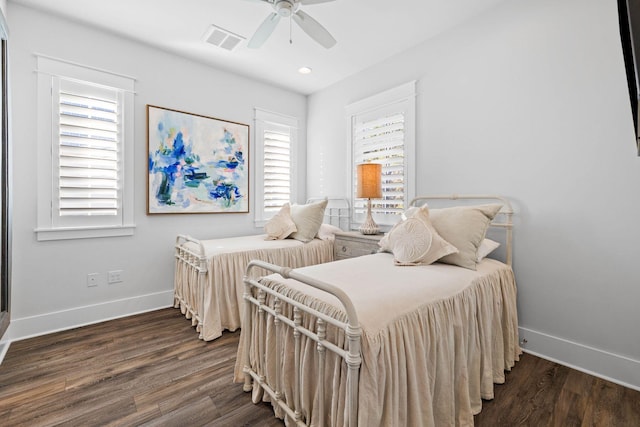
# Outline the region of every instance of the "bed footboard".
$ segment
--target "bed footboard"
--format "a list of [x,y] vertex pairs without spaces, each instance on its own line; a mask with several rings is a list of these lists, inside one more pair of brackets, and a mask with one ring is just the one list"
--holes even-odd
[[[302,397],[303,353],[301,341],[302,336],[315,342],[315,350],[317,354],[317,377],[321,379],[325,378],[325,362],[328,351],[341,358],[347,366],[345,417],[346,425],[353,427],[357,426],[359,372],[361,364],[361,330],[355,310],[351,301],[341,289],[301,274],[292,269],[254,260],[247,267],[244,296],[245,303],[243,329],[244,359],[243,363],[244,383],[243,390],[249,392],[258,384],[270,397],[274,408],[279,407],[297,425],[306,426],[311,420],[305,420],[303,415],[309,408],[302,407]],[[335,296],[340,302],[346,314],[346,322],[338,320],[300,302],[251,278],[250,270],[256,266],[279,274],[286,279],[291,278]],[[267,350],[262,339],[257,352],[260,361],[253,370],[249,349],[252,344],[251,332],[261,337],[266,335],[266,319],[269,315],[273,321],[273,326],[276,330],[275,339],[276,372],[273,380],[269,381],[264,371],[266,365],[264,360]],[[293,367],[293,396],[284,396],[280,380],[283,374],[279,358],[284,357],[283,342],[285,333],[293,334]],[[316,385],[316,391],[319,401],[317,407],[318,425],[327,425],[325,410],[325,396],[329,396],[334,390],[326,390],[325,381],[319,380]],[[330,340],[327,334],[327,325],[331,325],[344,333],[346,338],[344,347]],[[308,314],[315,319],[313,327],[305,327],[301,319]],[[292,315],[288,316],[283,309],[284,303],[292,308]],[[253,320],[257,310],[257,322]],[[267,304],[267,296],[271,302]]]
[[[176,236],[175,251],[174,307],[180,309],[187,319],[191,319],[193,324],[199,333],[199,338],[202,339],[202,330],[204,307],[204,296],[206,279],[208,270],[206,257],[204,247],[200,241],[184,234]],[[192,249],[184,244],[188,242],[193,243],[198,250]]]

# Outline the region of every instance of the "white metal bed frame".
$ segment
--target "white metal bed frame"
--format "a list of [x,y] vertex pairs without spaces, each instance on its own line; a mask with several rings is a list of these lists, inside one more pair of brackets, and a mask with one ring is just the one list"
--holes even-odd
[[[347,427],[357,427],[358,413],[358,387],[361,362],[361,338],[362,332],[354,306],[348,296],[340,289],[330,284],[302,274],[290,268],[278,266],[257,260],[249,262],[244,280],[245,284],[244,297],[245,303],[243,328],[252,329],[251,305],[257,306],[259,321],[258,336],[265,337],[265,316],[273,316],[274,328],[288,327],[292,330],[294,341],[294,391],[293,402],[284,401],[281,390],[272,384],[267,383],[264,372],[256,372],[251,367],[250,356],[251,334],[245,332],[244,337],[245,360],[243,362],[244,381],[243,390],[248,393],[256,383],[269,395],[274,405],[278,405],[298,426],[308,426],[302,418],[301,395],[301,334],[316,342],[316,350],[318,354],[318,378],[324,378],[325,352],[330,351],[342,358],[348,367],[347,376],[346,414]],[[335,296],[341,303],[348,322],[341,322],[293,299],[252,279],[249,271],[253,268],[261,268],[279,274],[285,279],[291,278]],[[509,201],[505,197],[494,195],[452,195],[423,196],[412,199],[410,206],[419,206],[431,200],[472,200],[504,204],[497,216],[504,217],[492,220],[490,226],[506,230],[506,264],[510,266],[512,259],[512,220],[513,210]],[[326,323],[331,324],[344,331],[346,338],[344,348],[326,339]],[[319,399],[319,426],[325,425],[324,403],[325,397],[324,381],[318,381],[317,388]],[[281,377],[280,359],[282,346],[280,334],[276,333],[276,379]],[[315,332],[302,326],[302,312],[316,317]],[[293,305],[293,319],[283,315],[282,302]],[[265,356],[264,340],[260,340],[259,356],[261,359],[260,368],[265,366],[264,360]],[[266,303],[267,294],[273,298],[273,308]],[[257,289],[255,297],[252,288]]]
[[[196,325],[196,330],[199,334],[199,338],[203,339],[202,330],[203,320],[201,314],[204,313],[204,301],[205,287],[208,270],[208,264],[203,243],[199,240],[187,235],[179,234],[176,238],[175,244],[174,293],[174,308],[184,308],[186,318],[192,320],[192,325]],[[199,249],[198,253],[185,246],[188,241],[197,245]],[[195,283],[195,289],[191,288],[187,285],[182,288],[179,286]]]
[[[208,267],[208,261],[202,241],[188,235],[180,234],[176,238],[175,242],[174,293],[174,308],[184,308],[186,319],[191,319],[201,340],[203,338],[202,333],[205,291],[205,287],[207,283]],[[344,230],[349,230],[350,207],[347,199],[337,198],[328,198],[328,204],[325,210],[324,222],[334,225]],[[197,252],[184,244],[190,242],[197,246]],[[323,198],[311,198],[307,203],[323,200]],[[180,284],[184,286],[179,288]]]
[[[265,313],[274,317],[274,325],[277,329],[281,323],[293,329],[295,376],[293,409],[283,400],[281,392],[267,383],[264,373],[258,373],[250,368],[249,353],[247,350],[244,364],[245,382],[242,390],[247,392],[253,389],[251,380],[255,381],[273,400],[281,408],[300,426],[308,425],[302,420],[300,400],[301,394],[301,335],[305,335],[317,343],[316,349],[319,355],[318,378],[324,378],[325,351],[329,350],[344,359],[348,366],[347,382],[348,410],[348,426],[357,426],[358,375],[361,363],[360,345],[361,331],[356,311],[348,296],[340,289],[327,283],[319,281],[286,267],[280,267],[261,261],[250,261],[247,271],[257,266],[278,273],[285,278],[290,278],[300,281],[337,297],[341,303],[347,315],[348,322],[341,322],[314,309],[304,305],[261,284],[253,279],[245,278],[245,301],[258,306],[259,314],[260,336],[264,336],[265,331],[263,329]],[[326,322],[345,331],[347,346],[346,350],[326,339]],[[302,312],[316,316],[316,332],[302,326]],[[293,320],[282,314],[281,302],[289,303],[293,308]],[[323,381],[318,381],[318,391],[320,399],[319,406],[323,408],[325,393]],[[245,311],[244,326],[251,328],[251,311],[245,303]],[[251,334],[244,334],[244,349],[250,348]],[[266,303],[266,294],[274,296],[274,308],[269,307]],[[324,410],[320,410],[319,426],[325,425]],[[276,338],[276,355],[280,355],[281,342]],[[281,376],[279,360],[276,364],[276,378]],[[252,296],[251,291],[252,286],[258,289],[257,298]],[[260,347],[259,353],[263,358],[266,350]],[[259,343],[264,346],[262,339]]]

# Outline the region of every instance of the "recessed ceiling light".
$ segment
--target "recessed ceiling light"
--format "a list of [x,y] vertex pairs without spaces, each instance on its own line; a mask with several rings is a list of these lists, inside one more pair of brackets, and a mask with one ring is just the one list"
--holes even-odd
[[312,70],[310,67],[304,66],[300,68],[299,67],[298,72],[301,74],[309,74],[313,71]]

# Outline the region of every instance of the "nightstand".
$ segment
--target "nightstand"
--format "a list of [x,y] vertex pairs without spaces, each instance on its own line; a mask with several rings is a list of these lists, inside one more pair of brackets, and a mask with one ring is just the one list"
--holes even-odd
[[376,253],[379,249],[378,243],[384,235],[383,233],[372,235],[364,235],[359,232],[341,232],[335,233],[334,250],[334,259],[337,260],[355,257]]

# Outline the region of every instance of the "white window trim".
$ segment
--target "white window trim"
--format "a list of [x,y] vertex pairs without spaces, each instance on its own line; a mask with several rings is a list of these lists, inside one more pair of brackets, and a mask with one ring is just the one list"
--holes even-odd
[[265,213],[263,208],[264,184],[262,178],[264,175],[264,147],[263,142],[265,129],[269,124],[273,124],[281,126],[288,126],[291,130],[290,142],[291,150],[291,200],[297,200],[297,195],[298,191],[297,186],[298,169],[297,164],[299,120],[297,118],[255,107],[254,110],[254,141],[256,141],[255,151],[256,155],[256,166],[254,187],[255,189],[255,196],[253,199],[253,205],[255,214],[254,223],[256,228],[264,227],[265,223],[273,216]]
[[[349,196],[352,208],[354,205],[352,184],[356,178],[353,164],[353,121],[356,116],[368,113],[392,104],[405,102],[407,107],[405,121],[405,158],[406,162],[405,169],[405,192],[404,203],[406,207],[415,196],[415,185],[416,177],[415,158],[416,100],[416,82],[415,80],[355,102],[346,106],[347,152],[348,166],[350,170],[349,175],[350,179],[347,183],[346,192]],[[354,217],[354,212],[352,212],[351,229],[359,229],[360,223]],[[379,223],[381,229],[388,230],[390,225]]]
[[[42,55],[36,54],[37,66],[37,97],[38,101],[37,112],[37,224],[35,231],[38,241],[119,236],[132,235],[135,227],[134,220],[134,78],[91,67]],[[121,166],[122,170],[122,224],[115,226],[99,226],[55,227],[52,209],[53,201],[56,191],[52,186],[53,162],[52,145],[56,136],[53,135],[52,126],[56,110],[51,95],[52,81],[54,77],[59,77],[97,84],[123,91],[122,117],[123,123],[123,137]]]

